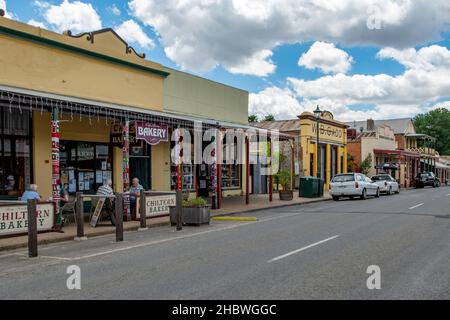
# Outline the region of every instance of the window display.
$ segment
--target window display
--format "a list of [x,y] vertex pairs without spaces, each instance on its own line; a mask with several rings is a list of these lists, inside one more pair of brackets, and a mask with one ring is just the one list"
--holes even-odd
[[[183,190],[194,190],[194,174],[193,176],[194,169],[193,171],[194,166],[193,165],[185,164],[187,165],[182,165],[183,179],[182,178],[183,187],[182,185]],[[176,186],[176,171],[177,167],[175,166],[171,166],[171,189],[174,190]]]
[[240,186],[240,178],[241,166],[239,165],[232,164],[230,165],[222,165],[222,173],[221,180],[222,188],[226,189],[227,188],[239,188]]
[[31,118],[29,112],[24,110],[20,112],[16,109],[2,108],[0,110],[0,196],[17,198],[23,193],[27,185],[31,184],[31,172],[32,168],[31,161]]
[[110,149],[108,144],[93,143],[87,142],[65,141],[60,141],[60,167],[61,181],[66,187],[70,194],[78,192],[91,193],[95,193],[99,186],[102,185],[104,180],[112,178],[112,160]]

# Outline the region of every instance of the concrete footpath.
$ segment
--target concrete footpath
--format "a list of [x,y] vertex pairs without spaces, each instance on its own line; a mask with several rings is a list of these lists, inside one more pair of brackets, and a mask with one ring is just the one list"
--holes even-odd
[[[269,202],[269,195],[251,195],[249,205],[245,205],[245,197],[231,197],[223,198],[222,203],[222,209],[214,210],[210,211],[212,216],[223,216],[251,212],[255,212],[261,210],[273,208],[278,208],[331,200],[331,197],[327,194],[322,198],[300,198],[295,195],[293,201],[279,201],[278,194],[274,193],[272,202]],[[40,233],[38,236],[38,244],[41,245],[74,240],[77,231],[76,224],[72,223],[63,227],[63,233],[52,232]],[[107,220],[100,222],[96,228],[91,227],[87,221],[84,226],[85,236],[88,238],[115,233],[115,227]],[[27,247],[28,239],[26,234],[21,236],[17,236],[5,238],[0,238],[0,252],[10,250]],[[147,227],[152,228],[170,225],[169,216],[164,217],[152,218],[147,220]],[[139,221],[124,222],[124,231],[137,231],[140,225]]]

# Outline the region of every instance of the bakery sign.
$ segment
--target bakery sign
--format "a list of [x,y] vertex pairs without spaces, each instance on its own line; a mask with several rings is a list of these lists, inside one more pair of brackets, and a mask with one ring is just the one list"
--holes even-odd
[[[7,235],[19,234],[28,232],[28,219],[27,204],[6,204],[4,205],[0,205],[0,236]],[[54,225],[54,211],[52,203],[42,203],[37,205],[37,227],[38,231],[50,231]]]
[[[173,192],[173,194],[166,194],[146,196],[145,207],[146,216],[147,218],[156,216],[167,215],[170,213],[170,207],[176,207],[176,196]],[[140,201],[137,201],[136,219],[140,219]]]
[[159,125],[150,123],[135,121],[135,136],[137,140],[142,140],[146,141],[149,145],[156,145],[162,141],[168,141],[168,126],[163,124]]

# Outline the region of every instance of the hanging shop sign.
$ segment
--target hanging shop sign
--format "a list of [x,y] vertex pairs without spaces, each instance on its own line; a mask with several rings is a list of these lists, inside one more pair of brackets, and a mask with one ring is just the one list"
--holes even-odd
[[[145,210],[147,218],[157,216],[166,215],[170,213],[170,207],[176,207],[176,194],[164,194],[166,195],[146,196],[146,206]],[[139,209],[140,201],[137,201],[136,219],[140,219],[140,211]]]
[[[112,146],[123,148],[123,128],[121,124],[119,123],[114,123],[111,127],[110,138],[110,142]],[[133,123],[134,122],[130,122],[129,131],[129,141],[130,147],[137,147],[142,145],[142,141],[136,141],[135,134],[135,127]]]
[[[0,205],[0,236],[27,233],[28,231],[28,221],[27,204],[19,204],[17,205]],[[38,231],[50,231],[54,225],[54,208],[53,203],[43,203],[37,205],[37,223]]]
[[168,126],[163,124],[159,125],[150,123],[136,121],[134,124],[135,128],[135,136],[137,140],[142,140],[146,141],[149,145],[156,145],[163,141],[168,141]]

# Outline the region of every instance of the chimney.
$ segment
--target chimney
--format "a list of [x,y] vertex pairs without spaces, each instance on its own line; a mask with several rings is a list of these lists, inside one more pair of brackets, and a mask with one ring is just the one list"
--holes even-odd
[[367,131],[375,131],[375,124],[373,119],[368,119],[367,122]]

